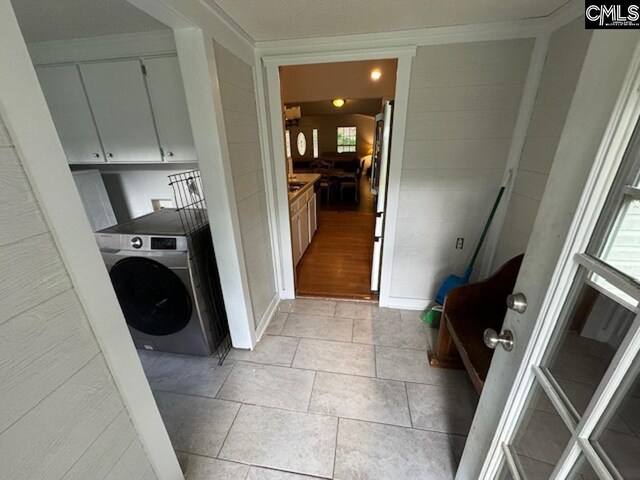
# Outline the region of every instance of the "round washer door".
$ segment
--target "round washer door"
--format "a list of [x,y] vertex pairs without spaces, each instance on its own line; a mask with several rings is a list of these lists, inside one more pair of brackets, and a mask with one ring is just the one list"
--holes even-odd
[[180,331],[188,324],[192,311],[192,302],[186,287],[177,275],[167,267],[153,260],[139,257],[131,257],[121,260],[112,267],[110,275],[115,291],[126,320],[130,326],[144,333],[152,335],[167,335]]

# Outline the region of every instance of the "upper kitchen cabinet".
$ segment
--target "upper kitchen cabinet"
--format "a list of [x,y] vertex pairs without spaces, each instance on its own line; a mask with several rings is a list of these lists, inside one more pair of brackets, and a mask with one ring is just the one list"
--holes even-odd
[[183,84],[177,56],[166,57],[146,58],[142,61],[146,70],[146,78],[162,151],[165,161],[173,162],[180,161],[196,161],[194,143]]
[[69,163],[74,164],[99,163],[105,161],[105,157],[78,69],[77,65],[63,65],[65,66],[42,67],[37,68],[37,74],[51,114]]
[[140,61],[136,59],[119,61],[81,64],[80,69],[86,90],[104,148],[108,162],[119,163],[145,163],[162,161],[154,121]]

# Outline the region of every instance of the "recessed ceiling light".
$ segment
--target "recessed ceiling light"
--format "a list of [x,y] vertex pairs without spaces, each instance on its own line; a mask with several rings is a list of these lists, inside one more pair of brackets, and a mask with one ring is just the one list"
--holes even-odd
[[332,104],[336,107],[340,108],[341,107],[345,104],[345,100],[341,98],[337,98],[332,101]]
[[375,69],[371,71],[371,79],[375,81],[379,80],[381,78],[382,74],[381,70],[379,69]]

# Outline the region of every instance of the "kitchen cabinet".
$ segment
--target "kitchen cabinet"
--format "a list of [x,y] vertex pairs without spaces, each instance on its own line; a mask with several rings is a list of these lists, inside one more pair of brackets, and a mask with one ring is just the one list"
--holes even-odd
[[308,203],[309,221],[309,238],[311,242],[311,240],[315,234],[317,230],[317,219],[316,200],[317,196],[315,192],[314,192]]
[[165,161],[174,162],[186,161],[195,162],[196,158],[194,143],[181,74],[177,56],[146,58],[142,61],[146,71],[146,80],[163,156]]
[[162,161],[154,121],[140,61],[136,59],[118,61],[81,64],[80,69],[88,97],[95,119],[98,131],[103,144],[108,163],[145,163]]
[[308,202],[301,207],[299,211],[300,225],[300,245],[301,255],[303,255],[309,245],[311,240],[309,233],[310,232],[309,221]]
[[297,212],[291,216],[291,228],[292,246],[292,250],[294,265],[297,265],[300,260],[302,256],[301,245],[300,233],[301,229],[299,212],[298,214]]
[[59,137],[62,144],[69,163],[74,164],[99,163],[105,161],[105,157],[90,107],[83,86],[78,66],[74,65],[62,65],[64,66],[38,67],[36,71]]
[[316,231],[317,227],[316,196],[312,186],[302,193],[290,203],[291,234],[292,240],[292,251],[294,266],[297,265],[312,241]]

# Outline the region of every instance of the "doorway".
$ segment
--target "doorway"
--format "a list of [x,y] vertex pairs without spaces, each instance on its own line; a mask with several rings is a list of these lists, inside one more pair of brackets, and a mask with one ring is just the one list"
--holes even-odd
[[339,298],[374,301],[378,300],[381,249],[375,245],[381,242],[386,201],[386,163],[380,189],[381,168],[380,162],[388,157],[393,119],[392,107],[396,89],[397,59],[359,61],[283,66],[279,69],[282,106],[284,114],[284,145],[291,231],[291,252],[293,260],[296,296]]

